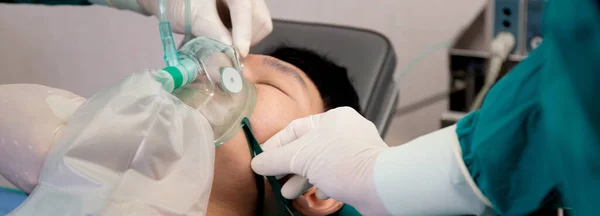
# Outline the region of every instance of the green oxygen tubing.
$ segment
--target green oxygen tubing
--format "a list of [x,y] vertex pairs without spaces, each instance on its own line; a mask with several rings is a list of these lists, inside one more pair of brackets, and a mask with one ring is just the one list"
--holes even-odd
[[[167,7],[166,0],[159,0],[159,31],[163,49],[164,59],[167,67],[162,70],[166,72],[171,76],[169,77],[157,77],[157,81],[161,82],[167,91],[172,92],[177,89],[194,81],[197,76],[198,66],[191,59],[184,57],[180,58],[177,52],[172,34],[172,30],[167,17]],[[191,40],[191,5],[190,0],[185,0],[185,37],[184,42]]]

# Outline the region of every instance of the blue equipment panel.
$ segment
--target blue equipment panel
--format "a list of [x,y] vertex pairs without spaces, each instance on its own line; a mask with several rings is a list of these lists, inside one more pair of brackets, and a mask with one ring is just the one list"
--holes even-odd
[[542,18],[544,5],[546,4],[547,0],[528,0],[526,5],[527,9],[527,13],[526,33],[527,33],[525,41],[525,54],[527,54],[537,47],[541,43],[543,38],[542,25]]
[[494,11],[494,38],[498,33],[507,31],[512,33],[515,37],[517,39],[515,47],[512,52],[514,53],[520,45],[518,40],[520,33],[519,29],[521,17],[520,18],[521,13],[520,0],[495,0]]
[[542,23],[543,9],[548,0],[494,0],[494,36],[501,32],[510,32],[515,36],[516,42],[515,47],[512,51],[513,54],[526,55],[534,49],[541,43],[543,38]]

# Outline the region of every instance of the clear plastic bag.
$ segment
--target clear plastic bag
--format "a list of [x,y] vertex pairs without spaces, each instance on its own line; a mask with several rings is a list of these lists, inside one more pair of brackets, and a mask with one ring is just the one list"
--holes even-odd
[[205,215],[213,179],[215,147],[213,131],[209,122],[202,114],[163,89],[161,83],[155,81],[156,74],[162,71],[147,71],[129,76],[117,85],[93,96],[73,115],[63,135],[47,156],[40,175],[39,184],[25,202],[12,215],[143,215]]

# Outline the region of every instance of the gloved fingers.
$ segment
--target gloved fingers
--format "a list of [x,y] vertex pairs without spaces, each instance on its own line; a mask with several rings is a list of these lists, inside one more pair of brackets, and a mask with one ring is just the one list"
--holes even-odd
[[298,197],[304,193],[309,189],[312,187],[312,186],[307,179],[301,176],[297,175],[293,175],[283,186],[281,190],[282,195],[286,198],[289,199],[294,199]]
[[213,39],[221,42],[228,45],[232,45],[232,40],[229,32],[225,26],[221,23],[216,23],[218,22],[211,23],[210,21],[206,21],[208,22],[202,24],[199,26],[195,26],[195,28],[192,28],[192,33],[194,36],[201,37],[205,37]]
[[[167,14],[167,18],[170,22],[170,25],[173,31],[179,33],[184,33],[185,31],[185,0],[171,1],[167,0],[167,9],[166,7]],[[158,7],[161,7],[157,5],[155,10],[158,18],[160,16]]]
[[330,198],[330,197],[326,195],[323,191],[317,188],[316,193],[316,197],[321,200],[326,200]]
[[262,144],[261,148],[266,152],[282,147],[294,141],[303,136],[316,127],[322,114],[317,114],[306,117],[294,120],[289,125]]
[[245,56],[249,53],[250,41],[252,38],[252,5],[250,0],[226,0],[229,7],[232,24],[232,31],[233,45],[237,47],[240,52],[241,56]]
[[[166,3],[167,3],[166,8],[167,18],[170,22],[170,25],[173,31],[177,33],[183,33],[184,31],[184,0],[179,0],[175,1],[167,0]],[[159,18],[160,18],[160,13],[159,9],[160,5],[158,0],[136,0],[142,9],[146,14],[152,14]]]
[[[287,126],[264,143],[261,146],[264,152],[253,159],[251,164],[254,171],[259,174],[267,176],[273,176],[293,173],[291,167],[292,159],[305,144],[300,138],[308,133],[312,129],[316,127],[322,114],[318,114],[294,120]],[[277,149],[277,151],[273,152],[272,151]]]
[[228,45],[233,45],[232,40],[230,32],[220,19],[217,9],[215,5],[205,5],[211,7],[208,9],[202,10],[203,14],[193,14],[192,19],[192,35],[199,37],[207,37],[212,39],[217,40]]
[[265,0],[252,0],[252,36],[250,46],[252,46],[256,44],[262,40],[271,33],[273,29],[273,25],[270,13],[264,1]]
[[264,152],[256,156],[251,162],[251,166],[254,172],[260,175],[267,176],[275,176],[288,174],[292,174],[292,159],[296,153],[301,149],[302,143],[297,143],[288,145],[275,151],[268,152]]

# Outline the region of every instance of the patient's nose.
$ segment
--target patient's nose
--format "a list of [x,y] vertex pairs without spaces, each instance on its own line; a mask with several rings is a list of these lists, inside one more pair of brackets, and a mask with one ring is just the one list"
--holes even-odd
[[242,73],[242,76],[248,81],[252,83],[256,83],[257,82],[257,78],[255,70],[256,70],[255,66],[256,56],[254,55],[249,55],[243,60],[244,70]]
[[256,79],[254,75],[253,77],[253,73],[251,67],[244,66],[244,71],[242,73],[243,78],[247,80],[248,82],[252,83],[256,83]]

